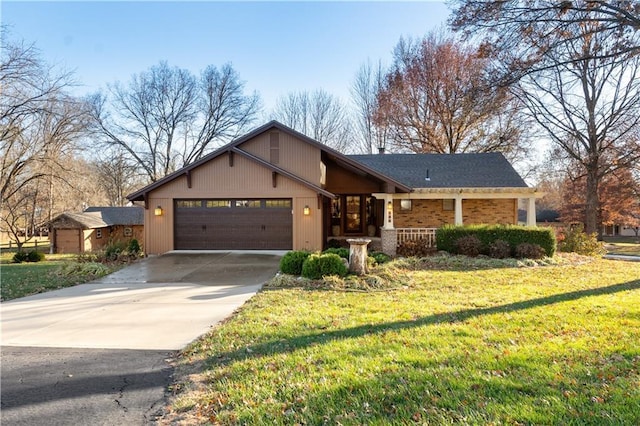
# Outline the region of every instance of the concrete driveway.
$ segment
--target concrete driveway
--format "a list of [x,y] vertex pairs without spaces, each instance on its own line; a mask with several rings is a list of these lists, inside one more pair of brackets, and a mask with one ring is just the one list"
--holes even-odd
[[173,350],[180,349],[229,315],[260,289],[262,285],[276,273],[282,252],[175,252],[143,260],[97,281],[2,303],[1,314],[2,346],[74,348]]
[[173,372],[171,361],[177,351],[229,315],[256,292],[276,272],[281,252],[200,252],[190,253],[180,252],[147,259],[104,278],[90,283],[7,302],[0,304],[2,337],[2,360],[0,396],[0,423],[14,426],[97,425],[154,425],[165,408],[165,394]]

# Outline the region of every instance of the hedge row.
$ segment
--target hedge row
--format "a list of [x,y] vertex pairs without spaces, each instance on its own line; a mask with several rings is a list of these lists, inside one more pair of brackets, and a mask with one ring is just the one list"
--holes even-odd
[[446,225],[436,231],[436,245],[438,249],[452,253],[456,252],[456,243],[460,238],[473,235],[477,237],[482,243],[481,254],[489,254],[491,244],[498,240],[507,241],[513,250],[522,243],[526,243],[538,245],[544,249],[546,255],[550,257],[553,256],[556,250],[556,240],[555,235],[552,229],[548,228],[525,227],[512,225],[478,225],[460,226]]

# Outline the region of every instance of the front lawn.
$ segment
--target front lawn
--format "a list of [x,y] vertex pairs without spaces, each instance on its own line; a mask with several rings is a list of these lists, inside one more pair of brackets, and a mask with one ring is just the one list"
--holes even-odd
[[[46,255],[46,260],[38,263],[10,263],[13,253],[4,252],[0,259],[0,300],[5,301],[39,293],[71,286],[86,282],[96,278],[95,270],[84,269],[78,264],[71,265],[75,261],[76,255]],[[117,267],[113,266],[104,266],[104,274],[113,271]],[[59,272],[66,266],[77,266],[74,270],[67,269],[65,274]]]
[[554,266],[483,268],[466,271],[440,263],[430,270],[408,270],[408,285],[392,291],[361,292],[303,288],[267,289],[254,296],[237,314],[183,351],[179,358],[171,410],[161,422],[183,424],[250,424],[254,425],[333,424],[553,424],[640,425],[640,263],[595,260]]

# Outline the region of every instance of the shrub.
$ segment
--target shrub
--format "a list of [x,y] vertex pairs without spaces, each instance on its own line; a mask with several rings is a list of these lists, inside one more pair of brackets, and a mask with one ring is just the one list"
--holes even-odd
[[80,263],[74,262],[67,262],[57,272],[58,275],[65,276],[75,276],[82,277],[87,280],[105,276],[111,272],[110,268],[100,263],[94,262],[84,262]]
[[137,239],[133,238],[129,242],[127,249],[128,253],[134,255],[139,255],[141,251],[141,248]]
[[509,243],[503,240],[496,240],[489,245],[489,256],[498,259],[502,259],[511,257],[511,247]]
[[283,257],[280,262],[280,269],[283,273],[287,274],[296,275],[301,275],[304,261],[309,257],[310,253],[305,251],[288,251]]
[[20,250],[15,253],[13,257],[13,262],[16,263],[20,263],[24,262],[28,260],[28,254],[24,251]]
[[481,253],[485,254],[489,254],[489,245],[497,240],[502,240],[507,242],[511,247],[515,247],[519,244],[525,242],[539,245],[544,249],[547,256],[552,257],[556,249],[556,240],[554,232],[551,228],[537,227],[527,227],[511,225],[480,225],[460,226],[446,225],[436,231],[436,243],[437,249],[452,253],[456,252],[455,242],[460,238],[467,235],[475,235],[482,243],[482,248]]
[[540,259],[545,257],[545,252],[543,248],[536,244],[526,243],[521,243],[516,246],[515,251],[515,255],[517,258],[530,259]]
[[37,251],[36,250],[32,250],[28,253],[27,257],[27,261],[30,262],[39,262],[45,259],[45,254]]
[[596,234],[587,234],[583,231],[583,227],[581,224],[566,230],[562,233],[564,237],[557,248],[563,252],[573,252],[582,255],[591,256],[595,257],[604,255],[606,251],[603,244],[597,240]]
[[114,261],[118,260],[119,255],[124,251],[125,247],[125,243],[120,241],[115,242],[111,242],[105,247],[104,251],[105,259],[108,261]]
[[397,249],[397,255],[405,257],[425,257],[435,253],[436,249],[428,245],[427,240],[420,239],[418,240],[406,241],[400,244]]
[[384,253],[380,252],[372,252],[368,254],[370,255],[369,256],[374,258],[376,263],[379,265],[389,262],[392,258],[390,256]]
[[336,254],[331,253],[327,254],[313,254],[307,257],[302,266],[302,276],[311,279],[320,279],[324,276],[336,275],[339,276],[346,276],[348,272],[348,268],[344,263],[341,257]]
[[482,247],[482,243],[478,237],[474,235],[467,235],[457,239],[455,243],[456,251],[459,254],[466,255],[464,256],[474,257],[478,256],[481,252]]
[[350,250],[346,248],[341,247],[339,248],[329,248],[322,253],[331,254],[336,254],[342,258],[349,260]]

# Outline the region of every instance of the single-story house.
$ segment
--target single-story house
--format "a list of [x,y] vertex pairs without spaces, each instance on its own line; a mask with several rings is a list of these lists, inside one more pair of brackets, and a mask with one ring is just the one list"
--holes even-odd
[[54,253],[81,253],[102,250],[108,243],[121,242],[128,244],[131,239],[137,239],[140,245],[144,246],[144,209],[138,206],[128,207],[90,207],[79,213],[63,213],[53,219],[49,223],[51,247]]
[[172,250],[215,249],[292,249],[319,250],[325,248],[329,240],[356,237],[370,237],[375,248],[394,254],[398,244],[408,239],[433,237],[435,229],[445,224],[497,223],[517,224],[519,199],[527,199],[527,224],[535,225],[535,198],[542,196],[527,185],[502,154],[400,154],[344,155],[276,121],[271,121],[195,162],[129,195],[129,200],[144,204],[146,253],[159,254]]

